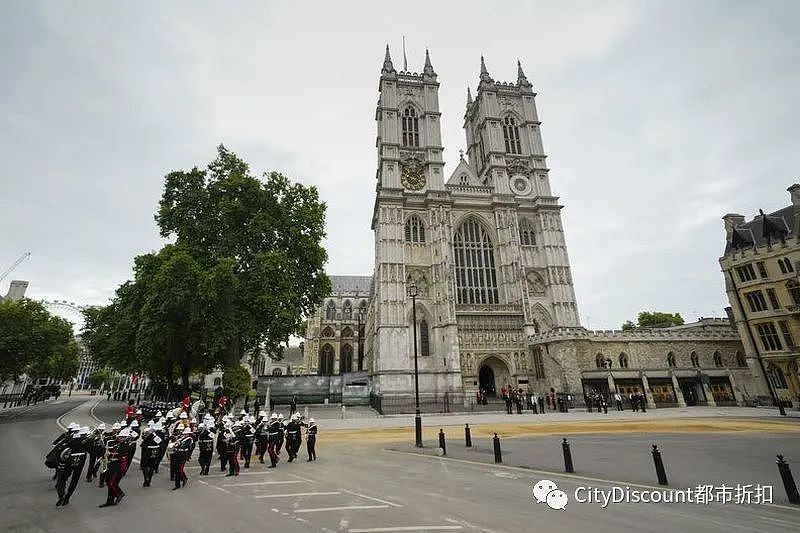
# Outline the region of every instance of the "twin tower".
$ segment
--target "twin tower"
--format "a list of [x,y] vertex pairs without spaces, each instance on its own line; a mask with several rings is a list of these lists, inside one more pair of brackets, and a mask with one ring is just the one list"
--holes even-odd
[[[378,164],[372,226],[375,238],[375,263],[367,326],[367,358],[375,393],[384,396],[405,396],[414,392],[414,351],[416,330],[420,393],[436,399],[445,395],[454,402],[482,387],[545,385],[550,382],[545,361],[528,346],[528,336],[558,327],[580,327],[557,197],[552,195],[532,86],[519,63],[516,83],[495,82],[481,57],[480,77],[474,100],[468,89],[464,123],[467,149],[452,172],[445,176],[438,92],[439,83],[427,50],[421,74],[395,70],[388,47],[380,73],[379,98],[376,111]],[[416,313],[408,291],[416,291]]]

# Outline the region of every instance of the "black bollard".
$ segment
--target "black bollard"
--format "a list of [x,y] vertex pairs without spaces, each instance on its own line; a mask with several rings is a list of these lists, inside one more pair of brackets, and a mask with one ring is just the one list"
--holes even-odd
[[668,482],[663,462],[660,451],[658,449],[657,445],[653,444],[652,447],[652,454],[659,484],[662,485],[668,485]]
[[562,446],[564,461],[565,468],[565,472],[570,473],[574,473],[574,469],[570,447],[570,445],[565,437],[563,439]]
[[493,438],[494,451],[494,455],[495,463],[502,463],[502,456],[500,444],[500,440],[496,432]]
[[789,502],[795,504],[800,504],[800,495],[788,463],[784,460],[784,456],[780,454],[777,455],[778,460],[776,462],[786,491]]
[[446,446],[445,435],[443,431],[444,430],[440,428],[439,437],[439,447],[442,449],[443,455],[446,455]]
[[466,447],[472,447],[471,431],[469,426],[467,423],[465,426],[465,441]]

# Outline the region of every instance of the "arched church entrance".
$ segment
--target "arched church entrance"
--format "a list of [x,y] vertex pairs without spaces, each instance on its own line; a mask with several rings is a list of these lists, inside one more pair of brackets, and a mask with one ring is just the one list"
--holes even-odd
[[479,385],[485,392],[488,397],[495,397],[500,389],[509,383],[510,375],[507,365],[501,359],[492,356],[483,361],[479,369]]

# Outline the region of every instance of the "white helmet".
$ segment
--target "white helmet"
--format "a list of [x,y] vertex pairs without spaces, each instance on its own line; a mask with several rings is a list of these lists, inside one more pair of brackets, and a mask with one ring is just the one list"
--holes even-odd
[[138,427],[139,425],[138,421],[134,419],[131,423],[130,426],[130,427],[135,428],[133,427]]
[[159,431],[163,430],[163,426],[161,422],[157,422],[159,423],[154,424],[153,429],[157,431]]
[[285,419],[284,418],[284,416],[282,413],[278,415],[278,419],[281,420]]
[[124,429],[123,429],[119,432],[118,437],[126,437],[130,436],[130,433],[128,429],[126,428]]
[[139,415],[143,414],[142,413],[141,409],[137,409],[135,414]]
[[267,417],[267,413],[263,410],[259,412],[258,416],[263,418]]
[[163,416],[163,415],[161,411],[157,411],[155,415],[156,418],[159,418]]
[[311,424],[315,424],[315,420],[313,417],[309,419],[309,423]]
[[187,419],[188,417],[188,416],[185,411],[182,411],[179,416],[180,419]]
[[124,420],[123,419],[120,423],[121,428],[122,427],[126,427],[127,426],[127,422]]
[[67,430],[74,430],[79,429],[79,425],[75,422],[71,422],[68,426]]
[[270,419],[278,419],[278,417],[277,413],[272,413],[272,416],[271,414]]
[[186,435],[187,434],[191,434],[192,432],[191,428],[187,426],[188,427],[185,427],[182,434]]
[[240,415],[247,415],[247,413],[243,408],[240,413]]
[[191,424],[197,424],[197,419],[193,417],[190,421]]
[[168,411],[166,417],[167,419],[171,419],[174,418],[174,413],[173,415],[172,411]]
[[106,426],[105,423],[102,422],[97,426],[97,430],[103,431],[106,430]]
[[120,430],[122,426],[121,426],[119,422],[115,422],[112,426],[112,430]]

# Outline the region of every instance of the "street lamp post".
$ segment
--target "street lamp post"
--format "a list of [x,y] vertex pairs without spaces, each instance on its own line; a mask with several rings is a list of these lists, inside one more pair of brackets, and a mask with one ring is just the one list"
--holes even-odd
[[416,312],[416,297],[418,293],[416,283],[411,283],[408,288],[408,294],[412,299],[413,342],[414,350],[414,372],[415,394],[415,446],[419,448],[423,447],[422,440],[422,424],[420,411],[419,396],[418,369],[417,335]]
[[358,349],[357,353],[358,367],[358,371],[363,371],[363,344],[364,340],[362,334],[362,324],[364,317],[364,309],[360,307],[357,313],[358,327],[357,333],[358,339]]

